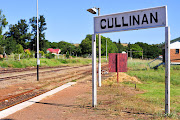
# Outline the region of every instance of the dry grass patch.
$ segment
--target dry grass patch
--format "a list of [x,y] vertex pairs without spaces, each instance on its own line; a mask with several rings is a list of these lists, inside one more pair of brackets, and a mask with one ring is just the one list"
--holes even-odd
[[159,115],[158,117],[157,115],[158,111],[163,108],[161,108],[139,98],[135,95],[144,93],[144,91],[136,90],[135,88],[124,85],[125,84],[118,83],[115,81],[117,80],[112,77],[108,79],[104,81],[103,80],[102,87],[100,88],[98,88],[98,106],[95,108],[91,107],[92,99],[92,94],[91,92],[87,92],[86,94],[78,96],[76,103],[80,105],[80,109],[81,108],[88,110],[92,112],[92,110],[98,115],[102,115],[106,117],[104,118],[111,119],[156,119],[160,119]]

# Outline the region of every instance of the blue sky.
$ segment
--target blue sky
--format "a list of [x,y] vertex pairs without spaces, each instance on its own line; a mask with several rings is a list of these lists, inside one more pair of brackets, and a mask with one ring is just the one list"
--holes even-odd
[[[72,43],[80,43],[84,39],[87,34],[93,34],[93,17],[96,16],[86,11],[88,8],[97,7],[101,8],[101,15],[105,15],[109,14],[122,12],[140,9],[155,7],[160,6],[167,5],[168,11],[168,23],[170,27],[171,35],[171,39],[175,38],[180,37],[180,16],[179,11],[180,0],[39,0],[39,14],[45,16],[47,25],[46,35],[46,39],[52,42],[66,41]],[[122,32],[110,33],[103,34],[103,36],[111,38],[111,40],[118,42],[118,39],[120,39],[122,43],[128,43],[143,42],[153,44],[164,42],[165,38],[165,28],[151,28],[153,29],[148,29]],[[2,10],[6,17],[9,24],[15,24],[21,19],[26,19],[28,22],[30,17],[36,16],[36,0],[3,0],[0,5],[0,9]],[[4,31],[8,30],[8,26]]]

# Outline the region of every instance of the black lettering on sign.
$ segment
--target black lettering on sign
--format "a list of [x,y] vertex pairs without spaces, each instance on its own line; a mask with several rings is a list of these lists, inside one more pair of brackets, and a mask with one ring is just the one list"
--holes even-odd
[[106,19],[101,19],[101,29],[105,29],[106,27],[106,25],[102,26],[102,24],[103,20],[106,24]]
[[112,20],[112,25],[110,27],[109,20],[108,18],[108,28],[113,28],[113,17]]
[[133,25],[135,25],[135,21],[138,25],[140,24],[139,19],[139,14],[137,19],[133,14]]
[[121,27],[121,24],[117,24],[117,18],[115,18],[115,27]]
[[124,17],[122,17],[122,22],[123,26],[128,26],[128,24],[126,23],[124,23]]
[[131,27],[131,16],[129,16],[129,21]]
[[146,14],[143,15],[142,24],[145,22],[148,24],[148,20]]
[[158,16],[156,11],[155,15],[156,13],[156,17],[155,18],[151,12],[150,15],[150,23],[152,23],[152,20],[153,18],[156,23],[158,22]]

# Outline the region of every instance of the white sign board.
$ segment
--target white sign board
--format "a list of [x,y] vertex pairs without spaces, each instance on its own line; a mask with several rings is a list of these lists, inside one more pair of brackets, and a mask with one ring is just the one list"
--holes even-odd
[[158,27],[163,27],[167,26],[167,19],[166,21],[167,15],[166,17],[167,7],[165,6],[161,6],[163,7],[159,7],[153,8],[145,9],[133,11],[120,13],[107,15],[102,16],[94,17],[94,32],[95,34],[99,33],[103,33],[121,31],[132,30],[149,28]]

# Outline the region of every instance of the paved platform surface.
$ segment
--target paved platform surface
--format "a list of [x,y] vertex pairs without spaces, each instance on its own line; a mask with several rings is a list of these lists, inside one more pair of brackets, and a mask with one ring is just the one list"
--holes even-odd
[[[76,103],[77,97],[88,92],[91,92],[91,83],[87,81],[85,82],[81,82],[76,84],[61,91],[43,99],[44,100],[38,101],[40,102],[32,101],[36,103],[32,105],[16,112],[15,113],[10,115],[5,118],[1,119],[2,120],[78,120],[83,119],[81,120],[92,119],[97,119],[96,113],[92,111],[81,107],[79,103]],[[100,117],[103,118],[103,116]]]

